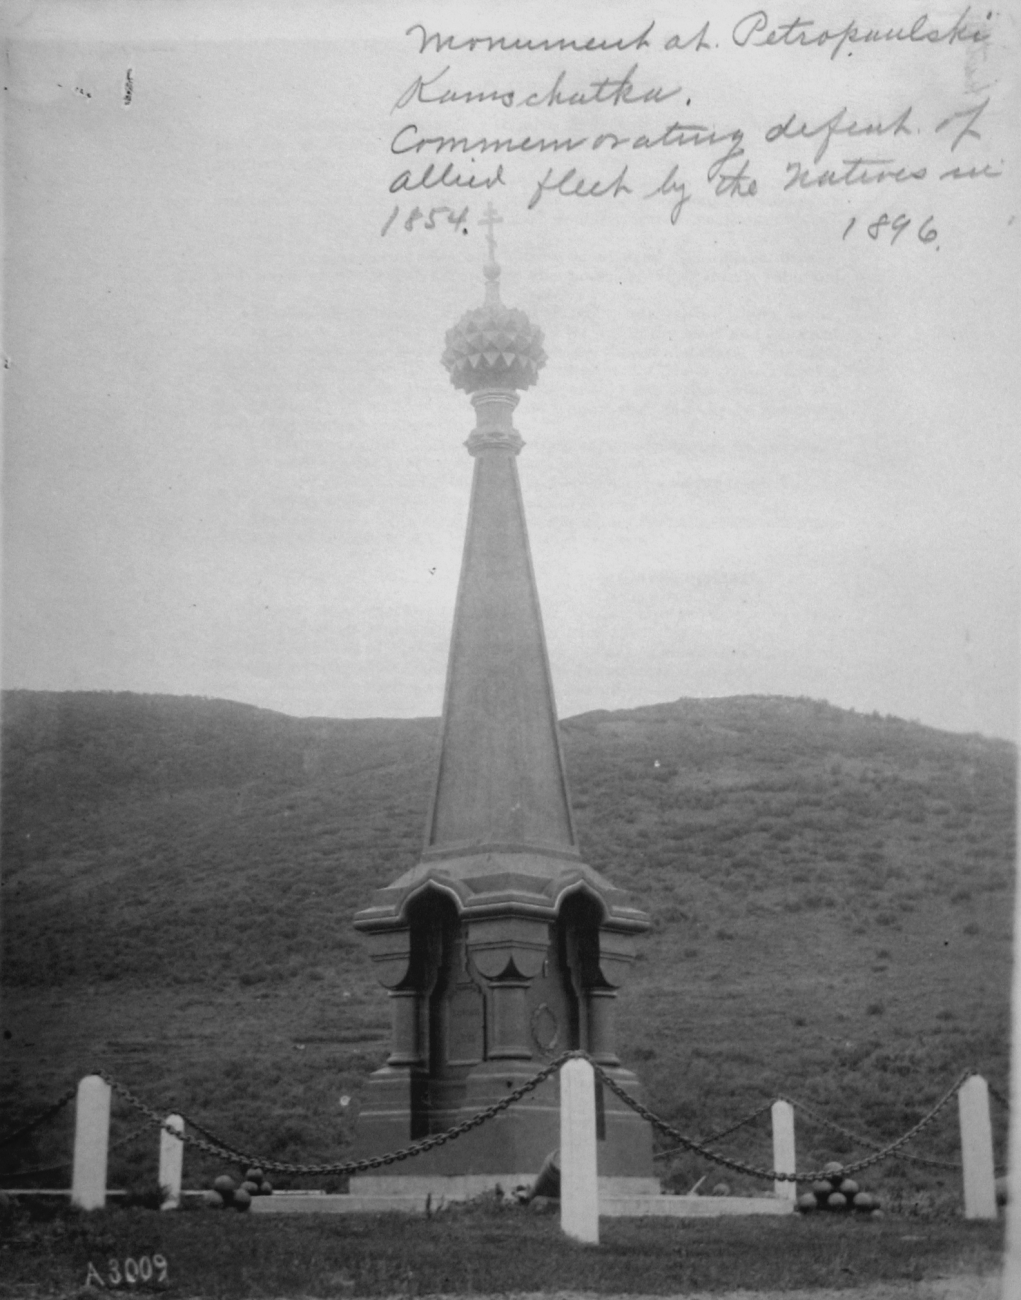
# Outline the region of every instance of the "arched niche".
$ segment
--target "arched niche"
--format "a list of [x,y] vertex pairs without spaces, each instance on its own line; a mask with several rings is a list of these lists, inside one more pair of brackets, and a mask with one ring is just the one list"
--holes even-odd
[[393,1031],[392,1049],[382,1076],[392,1082],[398,1073],[405,1081],[412,1138],[444,1130],[462,1118],[471,1077],[508,1068],[533,1070],[565,1051],[582,1048],[607,1068],[620,1065],[615,1049],[614,1008],[616,992],[634,955],[631,935],[613,930],[603,898],[584,884],[567,888],[545,916],[518,910],[479,915],[462,909],[452,891],[430,882],[408,897],[392,925],[369,936],[377,975],[390,993]]

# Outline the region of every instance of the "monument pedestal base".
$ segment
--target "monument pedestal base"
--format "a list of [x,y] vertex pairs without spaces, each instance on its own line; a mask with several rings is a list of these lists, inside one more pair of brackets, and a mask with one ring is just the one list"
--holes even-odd
[[[412,1174],[383,1177],[371,1175],[358,1175],[350,1179],[350,1195],[361,1197],[421,1197],[431,1196],[434,1204],[440,1199],[447,1201],[467,1200],[493,1192],[499,1187],[506,1195],[523,1186],[529,1189],[535,1181],[535,1174],[508,1173],[494,1174],[434,1176]],[[660,1197],[661,1190],[658,1178],[610,1177],[598,1178],[600,1195],[611,1198]]]
[[[396,1212],[419,1214],[439,1209],[443,1204],[467,1200],[501,1186],[506,1191],[529,1180],[513,1173],[500,1176],[456,1176],[430,1179],[417,1176],[353,1179],[351,1194],[296,1193],[253,1198],[250,1212],[257,1214],[316,1213],[341,1214]],[[696,1218],[760,1215],[789,1215],[795,1212],[793,1201],[770,1195],[758,1197],[729,1197],[686,1195],[660,1195],[656,1179],[599,1178],[599,1217],[647,1217]],[[394,1184],[392,1188],[379,1190],[380,1183]]]
[[[475,1195],[499,1185],[507,1192],[521,1183],[532,1185],[548,1155],[560,1146],[560,1081],[556,1074],[494,1118],[459,1137],[415,1157],[351,1179],[351,1188],[387,1188],[418,1179],[481,1179]],[[371,1077],[350,1159],[362,1159],[404,1148],[426,1134],[416,1133],[415,1114],[420,1077],[407,1070],[384,1067]],[[653,1171],[651,1126],[606,1088],[597,1085],[597,1156],[600,1178],[641,1182],[658,1194],[659,1186]],[[451,1126],[463,1122],[512,1092],[536,1073],[534,1062],[490,1061],[478,1066],[468,1077],[461,1106],[448,1118]],[[641,1097],[642,1088],[634,1073],[616,1066],[606,1071],[633,1096]]]

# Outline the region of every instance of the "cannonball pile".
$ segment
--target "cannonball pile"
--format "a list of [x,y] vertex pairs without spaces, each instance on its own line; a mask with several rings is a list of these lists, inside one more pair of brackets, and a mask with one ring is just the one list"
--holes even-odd
[[273,1189],[271,1183],[266,1179],[261,1169],[253,1168],[246,1171],[243,1181],[239,1184],[228,1174],[219,1175],[213,1181],[211,1188],[205,1193],[204,1200],[205,1205],[211,1208],[233,1208],[242,1212],[249,1210],[253,1196],[272,1194]]
[[811,1189],[797,1197],[797,1208],[804,1213],[820,1210],[835,1212],[846,1212],[851,1211],[874,1214],[880,1211],[879,1197],[862,1189],[857,1181],[842,1174],[840,1162],[830,1162],[824,1166],[824,1177],[812,1183]]

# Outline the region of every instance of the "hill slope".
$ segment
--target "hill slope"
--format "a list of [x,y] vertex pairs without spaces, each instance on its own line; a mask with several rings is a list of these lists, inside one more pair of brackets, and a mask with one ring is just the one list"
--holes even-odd
[[[34,1112],[92,1064],[102,1065],[157,1102],[177,1105],[268,1156],[334,1158],[345,1149],[362,1079],[385,1056],[387,998],[374,984],[350,917],[372,892],[416,860],[431,783],[437,721],[296,719],[224,701],[138,695],[15,692],[3,699],[3,1021],[10,1034],[0,1087],[14,1114]],[[584,715],[561,724],[584,855],[650,912],[655,920],[620,1006],[622,1056],[643,1075],[654,1107],[692,1133],[722,1125],[778,1091],[803,1097],[852,1128],[894,1137],[922,1113],[962,1067],[974,1064],[1002,1088],[1006,1079],[1016,751],[1008,742],[956,735],[800,699],[741,697]],[[751,1158],[769,1157],[765,1132],[734,1140]],[[928,1149],[953,1154],[953,1124]],[[832,1137],[816,1134],[826,1156],[842,1153]]]

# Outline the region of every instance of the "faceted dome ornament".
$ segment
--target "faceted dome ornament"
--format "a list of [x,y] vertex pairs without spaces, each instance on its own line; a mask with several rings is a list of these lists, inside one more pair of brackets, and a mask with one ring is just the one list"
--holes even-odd
[[538,371],[546,362],[542,332],[533,326],[522,311],[488,303],[482,307],[469,311],[446,335],[446,346],[442,360],[455,387],[470,393],[486,388],[525,389],[537,383]]
[[468,311],[446,335],[446,347],[441,359],[455,387],[470,394],[483,389],[525,389],[537,383],[538,372],[546,363],[542,332],[534,327],[523,312],[505,307],[499,297],[499,267],[495,261],[495,243],[492,226],[501,221],[489,204],[483,224],[488,226],[489,261],[483,270],[487,280],[484,306]]

